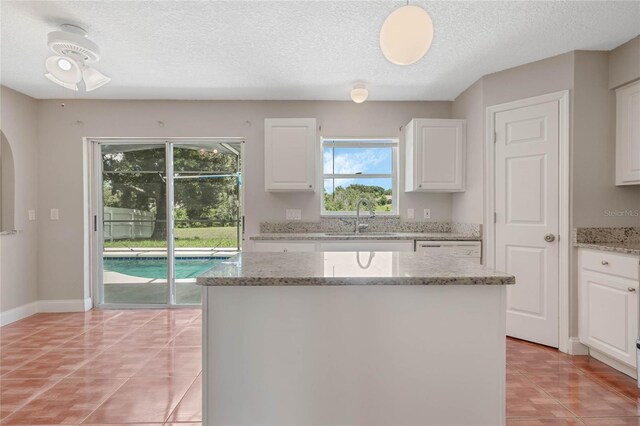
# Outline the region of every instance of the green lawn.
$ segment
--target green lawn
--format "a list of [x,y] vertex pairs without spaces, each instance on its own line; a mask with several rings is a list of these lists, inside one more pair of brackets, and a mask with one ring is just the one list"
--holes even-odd
[[[175,228],[175,247],[215,247],[228,248],[237,247],[237,235],[236,226],[231,227],[188,228]],[[112,248],[145,247],[149,248],[166,247],[166,240],[154,240],[137,239],[133,240],[123,240],[105,241],[104,248]]]

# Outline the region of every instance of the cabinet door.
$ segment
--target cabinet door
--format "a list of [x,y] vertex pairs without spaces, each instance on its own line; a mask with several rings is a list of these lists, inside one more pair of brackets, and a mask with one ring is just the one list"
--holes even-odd
[[312,252],[316,251],[316,243],[311,243],[293,242],[287,241],[285,242],[254,242],[254,251],[261,252]]
[[580,339],[582,343],[606,354],[621,362],[633,367],[636,367],[636,357],[635,344],[638,328],[638,282],[599,273],[581,270],[580,279]]
[[320,251],[410,251],[408,252],[414,251],[414,240],[401,241],[370,240],[362,241],[331,241],[321,242],[319,246]]
[[316,176],[316,153],[319,149],[316,136],[316,120],[308,118],[300,119],[265,119],[265,191],[314,191]]
[[464,191],[465,161],[465,120],[416,119],[413,131],[414,146],[413,151],[413,171],[414,179],[412,191],[431,191],[454,192]]
[[640,184],[640,81],[621,88],[616,91],[616,185],[625,185]]

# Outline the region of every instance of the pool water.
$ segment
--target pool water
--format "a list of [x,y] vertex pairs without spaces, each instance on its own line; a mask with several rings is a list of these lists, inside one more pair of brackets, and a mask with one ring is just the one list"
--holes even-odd
[[[167,258],[104,258],[103,263],[104,270],[137,277],[167,279]],[[228,258],[191,258],[175,258],[175,279],[181,279],[194,278]]]

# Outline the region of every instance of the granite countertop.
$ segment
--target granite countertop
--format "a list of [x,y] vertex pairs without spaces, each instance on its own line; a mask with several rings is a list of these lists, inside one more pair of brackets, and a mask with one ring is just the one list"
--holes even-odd
[[285,253],[267,252],[245,252],[224,261],[197,278],[197,284],[204,286],[292,286],[341,285],[506,285],[515,284],[515,277],[510,275],[487,268],[470,260],[441,254],[437,255],[420,252],[289,252]]
[[406,232],[369,232],[365,231],[358,234],[346,232],[326,233],[292,233],[288,232],[276,233],[263,233],[250,237],[250,240],[261,241],[285,240],[290,241],[343,240],[423,240],[427,241],[446,240],[455,241],[459,240],[474,241],[480,241],[482,237],[467,234],[442,232],[436,233]]
[[618,242],[614,243],[577,243],[576,246],[580,248],[585,248],[612,252],[616,252],[636,255],[640,256],[640,242],[631,243],[623,242]]

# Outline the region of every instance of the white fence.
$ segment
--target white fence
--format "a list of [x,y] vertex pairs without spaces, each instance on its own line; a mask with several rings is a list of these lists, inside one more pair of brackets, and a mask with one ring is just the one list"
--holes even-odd
[[[153,233],[155,222],[154,224],[155,216],[150,212],[125,208],[105,207],[103,215],[104,223],[104,239],[109,241],[120,239],[146,239],[151,237]],[[110,221],[125,221],[123,222],[108,222]],[[141,221],[149,221],[147,222],[139,222]]]

